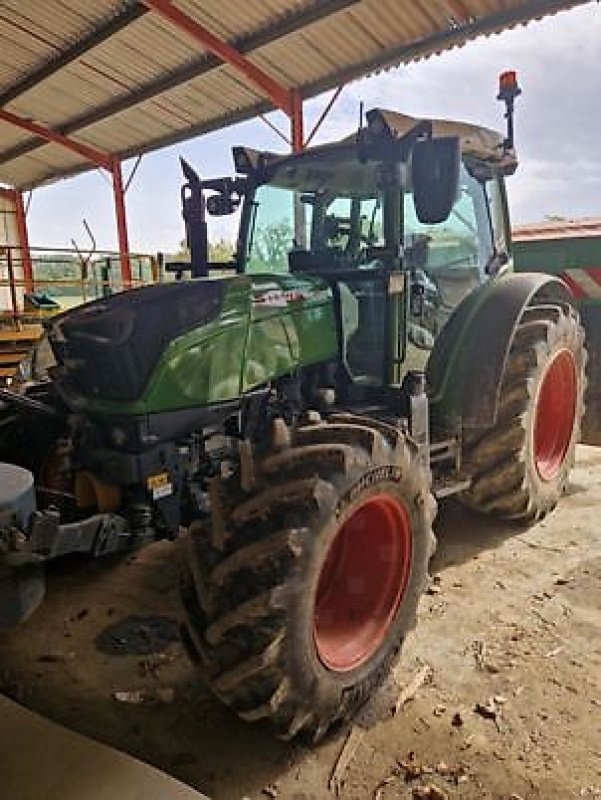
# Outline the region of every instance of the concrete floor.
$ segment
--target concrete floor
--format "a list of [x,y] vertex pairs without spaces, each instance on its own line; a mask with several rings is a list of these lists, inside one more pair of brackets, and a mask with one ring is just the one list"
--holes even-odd
[[[402,687],[427,663],[434,676],[397,715],[377,721],[364,731],[337,794],[350,800],[426,797],[508,800],[562,800],[601,797],[601,539],[599,524],[601,504],[601,450],[580,447],[572,486],[557,512],[528,531],[473,515],[451,503],[442,509],[437,525],[439,548],[431,568],[438,581],[422,602],[418,629],[407,644],[395,677]],[[218,800],[277,797],[293,800],[318,800],[334,796],[327,783],[348,731],[341,731],[317,748],[278,742],[262,726],[242,724],[203,689],[179,644],[171,644],[165,654],[152,658],[102,654],[95,645],[96,634],[108,625],[132,613],[177,616],[177,545],[161,542],[125,561],[64,564],[51,570],[46,603],[21,629],[0,636],[0,680],[4,689],[28,706],[71,728],[137,756]],[[152,693],[156,688],[173,689],[173,702],[134,705],[114,701],[113,692],[143,689]],[[419,787],[437,786],[443,794],[413,794]],[[478,702],[490,711],[475,711]]]

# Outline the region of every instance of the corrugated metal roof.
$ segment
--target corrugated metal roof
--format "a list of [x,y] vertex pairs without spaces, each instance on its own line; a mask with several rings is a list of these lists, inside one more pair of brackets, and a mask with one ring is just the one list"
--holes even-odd
[[[0,4],[0,106],[7,111],[66,134],[72,139],[123,157],[144,152],[245,119],[274,108],[270,100],[231,66],[222,64],[188,36],[135,0],[6,0]],[[478,35],[494,33],[589,0],[337,0],[187,0],[176,0],[174,4],[220,39],[238,48],[250,61],[286,88],[299,89],[306,98],[340,83],[395,64],[419,59],[463,44]],[[57,144],[49,144],[6,122],[0,120],[0,182],[25,188],[90,167],[82,158]]]
[[572,238],[596,238],[601,237],[601,217],[585,217],[587,218],[550,220],[513,227],[512,238],[515,242],[538,240],[554,240]]

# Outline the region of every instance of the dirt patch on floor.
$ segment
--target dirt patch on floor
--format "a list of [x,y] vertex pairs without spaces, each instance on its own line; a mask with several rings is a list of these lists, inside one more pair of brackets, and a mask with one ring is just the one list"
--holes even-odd
[[[529,531],[493,522],[450,503],[441,510],[437,526],[440,545],[431,568],[437,580],[421,604],[419,627],[406,646],[395,676],[398,686],[389,685],[374,707],[379,707],[355,738],[356,748],[338,784],[338,796],[351,800],[403,798],[525,800],[567,800],[571,798],[601,798],[601,451],[581,447],[573,484],[558,511]],[[174,642],[151,654],[103,653],[95,646],[98,633],[129,615],[177,619],[177,545],[162,542],[125,561],[64,563],[50,572],[46,603],[21,629],[0,636],[0,685],[29,707],[76,730],[127,751],[207,793],[216,800],[275,797],[297,800],[318,800],[335,796],[329,779],[349,731],[344,729],[317,748],[279,743],[262,726],[241,723],[202,688],[180,644]],[[388,713],[395,696],[427,663],[432,674],[395,716]]]

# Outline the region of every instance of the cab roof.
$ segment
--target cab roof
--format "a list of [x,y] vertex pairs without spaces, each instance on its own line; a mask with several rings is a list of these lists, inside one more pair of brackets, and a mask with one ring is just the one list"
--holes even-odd
[[[367,124],[366,131],[377,136],[386,132],[398,140],[422,122],[431,122],[433,138],[458,136],[462,157],[485,162],[502,174],[512,174],[518,165],[515,151],[506,149],[502,134],[491,129],[473,124],[454,120],[418,118],[398,112],[377,108],[366,112]],[[248,171],[240,166],[240,161],[244,162],[253,170],[260,166],[279,171],[289,166],[291,186],[298,177],[300,164],[309,166],[321,161],[320,168],[310,167],[317,183],[327,180],[325,156],[330,164],[335,160],[346,161],[356,160],[356,156],[349,149],[357,140],[357,132],[340,140],[312,147],[298,154],[282,154],[256,151],[250,148],[234,148],[234,159],[239,171]],[[353,171],[358,175],[350,176],[348,180],[358,180],[360,172],[365,172],[364,166]],[[236,151],[244,153],[244,159],[236,158]]]
[[[457,136],[460,140],[461,153],[465,156],[470,156],[481,160],[498,164],[503,167],[515,167],[517,163],[517,157],[515,151],[507,152],[504,146],[504,138],[502,134],[492,129],[461,121],[441,119],[428,119],[432,124],[433,137],[442,137]],[[367,114],[368,124],[374,125],[384,125],[396,138],[400,138],[408,132],[422,120],[399,112],[381,109],[374,109]]]

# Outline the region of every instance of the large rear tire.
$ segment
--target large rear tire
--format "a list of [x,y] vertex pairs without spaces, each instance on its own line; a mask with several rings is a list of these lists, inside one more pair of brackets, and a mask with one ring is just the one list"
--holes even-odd
[[394,427],[351,415],[336,415],[323,422],[318,418],[279,438],[279,445],[251,468],[246,464],[242,480],[218,479],[212,488],[212,518],[210,523],[194,524],[190,530],[182,589],[185,612],[185,638],[210,690],[245,720],[269,720],[283,737],[290,738],[301,732],[319,740],[332,724],[350,717],[389,672],[400,651],[403,640],[416,623],[416,609],[427,580],[428,562],[435,544],[431,526],[436,506],[430,491],[430,472],[411,443]]
[[462,501],[473,509],[506,518],[530,522],[541,518],[555,507],[566,486],[574,459],[584,407],[586,353],[584,347],[584,335],[575,309],[565,305],[532,306],[525,310],[516,331],[503,376],[497,420],[493,427],[465,439],[465,468],[472,478],[470,489],[461,496]]

